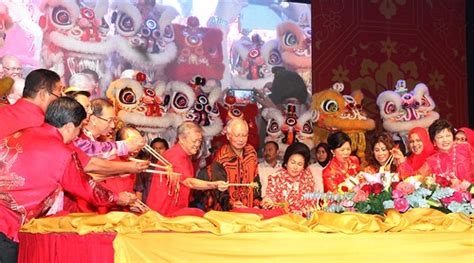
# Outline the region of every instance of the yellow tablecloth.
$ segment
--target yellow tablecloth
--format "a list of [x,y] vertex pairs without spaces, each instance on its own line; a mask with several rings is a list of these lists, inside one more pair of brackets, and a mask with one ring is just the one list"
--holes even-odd
[[[474,232],[473,225],[474,217],[469,217],[462,214],[445,214],[433,209],[414,209],[402,214],[394,210],[387,210],[386,217],[354,213],[339,214],[319,212],[310,220],[294,215],[286,215],[262,221],[258,215],[211,211],[203,217],[186,217],[166,218],[155,212],[149,212],[140,216],[128,213],[115,212],[104,215],[86,214],[73,214],[63,217],[35,219],[23,227],[22,231],[32,233],[75,232],[82,234],[113,231],[119,233],[114,241],[115,257],[116,262],[156,262],[166,261],[193,262],[225,260],[225,262],[238,261],[254,261],[267,260],[284,262],[313,260],[317,259],[355,261],[380,260],[389,261],[438,262],[442,260],[449,262],[474,262]],[[151,231],[160,231],[160,233],[147,233]]]

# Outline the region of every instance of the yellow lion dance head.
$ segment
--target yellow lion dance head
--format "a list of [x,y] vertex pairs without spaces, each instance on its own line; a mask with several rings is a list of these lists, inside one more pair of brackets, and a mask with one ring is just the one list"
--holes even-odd
[[316,129],[314,133],[315,144],[326,141],[329,133],[337,131],[342,131],[346,133],[350,136],[352,143],[351,148],[361,160],[361,164],[365,164],[365,151],[366,147],[365,132],[371,130],[375,129],[375,121],[367,117],[366,113],[362,108],[362,101],[364,96],[361,90],[354,90],[351,95],[342,95],[345,86],[341,83],[335,83],[332,88],[324,90],[313,95],[312,109],[319,112],[319,119],[316,124]]

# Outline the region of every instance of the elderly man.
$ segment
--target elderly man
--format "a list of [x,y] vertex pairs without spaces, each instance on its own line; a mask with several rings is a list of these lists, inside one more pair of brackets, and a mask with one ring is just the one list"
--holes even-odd
[[166,160],[172,164],[173,172],[180,173],[178,187],[174,188],[169,191],[169,184],[173,184],[171,178],[161,178],[161,175],[154,175],[150,188],[149,196],[146,201],[149,207],[155,210],[161,214],[167,216],[190,215],[202,215],[203,211],[195,208],[188,208],[191,189],[200,190],[217,189],[221,191],[227,190],[227,184],[223,181],[218,181],[210,182],[196,179],[191,157],[199,152],[202,141],[202,129],[197,125],[191,122],[184,122],[177,128],[178,142],[168,150],[163,155]]
[[[64,86],[62,84],[60,78],[55,72],[45,69],[37,69],[28,74],[25,81],[25,87],[23,91],[23,97],[14,104],[0,107],[0,140],[16,132],[26,128],[39,127],[44,123],[45,113],[47,106],[62,95]],[[90,172],[107,175],[113,175],[125,173],[135,173],[140,172],[146,169],[149,164],[145,162],[141,163],[133,162],[113,162],[94,157],[90,158],[82,151],[76,149],[84,169],[88,173]],[[74,147],[71,143],[70,147]]]
[[23,74],[22,72],[23,70],[20,60],[16,57],[12,55],[5,55],[2,59],[3,70],[5,76],[8,76],[14,79],[21,79]]
[[[226,135],[228,143],[224,145],[218,150],[212,163],[208,169],[209,180],[222,180],[231,183],[249,184],[258,181],[257,172],[257,165],[258,161],[256,151],[248,142],[249,127],[246,121],[240,118],[234,118],[227,123],[226,130]],[[258,190],[254,192],[254,188],[247,186],[231,186],[228,191],[221,193],[214,191],[210,191],[206,192],[206,196],[201,202],[205,204],[207,210],[220,210],[227,211],[233,208],[252,207],[256,206],[257,202],[254,203],[254,199],[259,199]]]
[[82,122],[87,117],[84,109],[75,99],[63,97],[55,101],[48,106],[45,117],[46,123],[39,127],[27,128],[13,136],[5,138],[0,144],[0,166],[4,168],[0,170],[0,231],[0,262],[13,260],[10,256],[15,257],[15,251],[7,252],[7,248],[14,247],[18,239],[18,232],[21,226],[34,218],[55,213],[61,211],[63,198],[61,194],[63,190],[97,205],[128,205],[136,200],[132,194],[124,192],[116,194],[91,182],[91,178],[85,174],[79,161],[76,152],[67,145],[79,135]]

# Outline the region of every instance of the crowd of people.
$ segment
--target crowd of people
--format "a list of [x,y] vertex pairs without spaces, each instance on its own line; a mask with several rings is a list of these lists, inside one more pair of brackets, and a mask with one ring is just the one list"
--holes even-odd
[[[338,192],[341,184],[351,177],[357,178],[361,170],[368,173],[387,172],[397,173],[403,179],[413,176],[439,176],[451,180],[464,180],[473,183],[474,133],[470,128],[454,129],[446,119],[437,120],[427,129],[415,127],[408,134],[410,155],[406,156],[393,141],[391,135],[385,132],[377,133],[368,142],[367,167],[361,167],[359,158],[352,154],[351,139],[343,132],[335,132],[329,135],[327,142],[318,144],[312,151],[303,143],[295,142],[288,146],[281,161],[278,157],[279,144],[268,140],[263,147],[263,159],[259,162],[257,149],[249,144],[249,124],[241,118],[234,118],[227,122],[225,129],[227,142],[213,152],[212,162],[199,170],[193,158],[200,150],[204,138],[201,127],[191,122],[183,122],[177,129],[177,141],[173,145],[158,137],[149,144],[164,160],[143,150],[146,143],[139,131],[132,127],[120,127],[113,105],[105,98],[91,98],[91,91],[75,86],[65,87],[57,74],[47,69],[36,69],[26,76],[19,100],[0,108],[0,250],[5,252],[0,259],[3,263],[15,259],[18,248],[18,230],[32,218],[75,212],[97,212],[122,211],[145,212],[144,207],[152,209],[165,216],[192,215],[200,216],[211,210],[227,211],[247,209],[264,211],[283,207],[285,211],[305,216],[315,205],[313,200],[304,199],[304,194],[310,192]],[[9,70],[11,66],[3,61],[3,70]]]

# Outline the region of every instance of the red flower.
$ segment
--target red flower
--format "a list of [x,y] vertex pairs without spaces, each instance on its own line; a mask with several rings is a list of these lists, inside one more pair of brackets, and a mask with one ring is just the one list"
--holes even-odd
[[384,187],[382,184],[378,183],[374,183],[373,185],[372,183],[372,187],[373,193],[378,194],[379,194],[383,191]]
[[450,186],[451,182],[447,179],[444,177],[440,176],[436,176],[435,182],[441,186],[443,187],[447,187]]
[[392,182],[391,185],[392,189],[396,189],[397,185],[401,182]]
[[371,194],[373,192],[372,185],[368,184],[366,184],[362,186],[361,189],[363,191],[367,193],[367,194]]
[[349,190],[347,186],[342,186],[341,189],[343,192],[348,192]]

